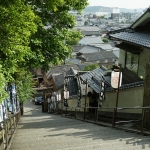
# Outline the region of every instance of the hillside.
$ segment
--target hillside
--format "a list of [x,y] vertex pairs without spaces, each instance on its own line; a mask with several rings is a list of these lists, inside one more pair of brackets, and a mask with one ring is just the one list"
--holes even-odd
[[[88,12],[91,13],[89,12],[94,13],[100,11],[111,12],[113,8],[114,7],[110,7],[96,6],[90,6],[86,7],[87,8],[83,11],[86,12]],[[120,8],[120,12],[134,12],[134,9]],[[138,12],[144,12],[142,11],[146,8],[139,8],[135,10]]]

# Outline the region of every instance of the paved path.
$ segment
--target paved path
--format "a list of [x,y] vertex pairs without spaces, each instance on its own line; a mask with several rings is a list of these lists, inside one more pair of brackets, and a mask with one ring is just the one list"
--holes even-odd
[[25,115],[22,117],[17,130],[14,137],[10,150],[139,150],[143,149],[150,150],[150,136],[144,136],[133,133],[130,133],[106,127],[103,127],[96,125],[72,119],[65,118],[57,115],[52,115],[41,112],[41,106],[36,104],[36,106],[32,103],[28,102],[25,107]]

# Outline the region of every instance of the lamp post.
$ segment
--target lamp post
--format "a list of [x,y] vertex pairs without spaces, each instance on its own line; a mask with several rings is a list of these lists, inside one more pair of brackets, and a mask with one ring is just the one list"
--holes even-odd
[[52,99],[48,98],[48,113],[50,113],[50,108],[51,100]]
[[59,108],[59,104],[61,100],[61,94],[57,94],[56,96],[57,98],[56,107],[58,111]]
[[111,74],[111,86],[115,89],[116,89],[117,94],[116,99],[116,103],[114,111],[113,120],[113,126],[115,126],[116,118],[118,104],[119,94],[119,87],[121,86],[122,82],[122,78],[121,65],[117,66],[114,66],[114,68]]
[[65,88],[64,95],[64,105],[66,108],[66,113],[67,115],[67,110],[68,104],[67,100],[69,97],[69,91],[66,89]]
[[85,96],[85,101],[84,114],[84,122],[86,119],[86,115],[87,103],[87,96],[88,84],[88,80],[86,78],[86,83]]
[[68,103],[67,100],[69,97],[69,91],[65,90],[64,93],[64,106],[68,107]]
[[55,91],[51,97],[51,99],[53,106],[53,114],[55,110],[55,106],[56,98]]

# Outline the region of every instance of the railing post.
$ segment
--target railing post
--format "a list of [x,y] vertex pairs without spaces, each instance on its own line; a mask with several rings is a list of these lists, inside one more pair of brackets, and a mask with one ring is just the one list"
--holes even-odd
[[76,107],[75,108],[75,118],[77,118],[77,114]]
[[11,137],[12,139],[12,133],[13,135],[12,128],[12,118],[10,116],[10,127]]
[[86,117],[85,107],[84,110],[84,116],[83,120],[85,121]]
[[144,122],[145,112],[145,108],[143,108],[142,113],[142,120],[141,131],[142,135],[143,134],[143,130]]
[[67,116],[67,108],[66,106],[65,116]]
[[98,111],[97,113],[97,108],[95,108],[95,122],[97,122],[97,115]]
[[114,108],[113,117],[112,123],[112,127],[115,127],[116,115],[116,108]]
[[4,130],[5,132],[4,133],[5,137],[4,135],[5,139],[5,150],[8,146],[8,142],[7,131],[7,121],[4,121]]

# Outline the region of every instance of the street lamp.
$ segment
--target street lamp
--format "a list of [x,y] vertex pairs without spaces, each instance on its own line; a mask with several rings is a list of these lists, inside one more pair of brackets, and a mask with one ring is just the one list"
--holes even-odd
[[117,89],[121,86],[122,82],[122,73],[120,69],[118,68],[119,69],[114,69],[111,74],[111,86],[115,89]]
[[55,108],[55,103],[57,100],[57,98],[55,93],[55,91],[51,97],[51,99],[53,106],[53,112]]
[[113,126],[115,126],[116,118],[118,104],[119,92],[119,87],[121,86],[122,82],[122,78],[121,65],[117,66],[114,66],[113,70],[111,74],[111,86],[115,89],[116,89],[117,94],[116,99],[116,105],[114,111],[113,122]]
[[69,97],[69,91],[65,90],[64,93],[64,106],[68,107],[68,103],[67,100]]
[[57,97],[56,108],[59,108],[59,104],[61,100],[61,94],[57,94],[56,97]]
[[49,97],[48,99],[48,113],[50,113],[50,105],[51,101]]

